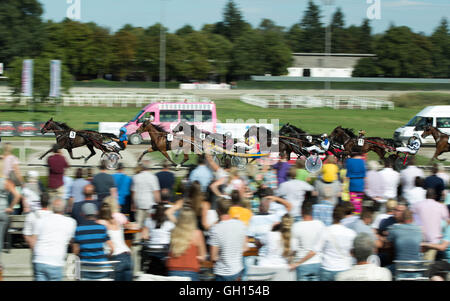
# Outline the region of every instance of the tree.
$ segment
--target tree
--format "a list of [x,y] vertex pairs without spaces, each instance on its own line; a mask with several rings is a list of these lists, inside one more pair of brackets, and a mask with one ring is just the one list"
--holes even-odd
[[450,35],[448,22],[446,18],[443,18],[440,24],[433,33],[430,38],[432,45],[433,74],[434,77],[446,78],[450,77]]
[[360,27],[359,46],[359,52],[362,53],[372,53],[373,51],[373,43],[372,30],[369,19],[365,19]]
[[195,32],[194,28],[190,25],[186,25],[176,31],[176,34],[180,36],[182,36],[193,33],[194,32]]
[[218,24],[218,33],[223,35],[227,37],[230,41],[234,42],[237,38],[241,36],[245,29],[246,25],[241,13],[236,5],[233,0],[229,0],[225,7],[224,12],[224,19],[222,24]]
[[43,25],[41,17],[43,13],[42,5],[36,0],[2,0],[0,4],[0,61],[8,65],[16,56],[28,56],[32,57],[38,55],[43,45]]
[[[49,97],[50,87],[50,59],[46,58],[34,58],[33,67],[33,102],[40,102]],[[23,60],[26,58],[16,58],[11,64],[11,68],[7,71],[8,81],[8,85],[13,91],[13,95],[20,95],[22,84],[22,74]],[[68,93],[73,83],[72,77],[67,68],[64,64],[62,64],[61,73],[61,92],[64,94]]]
[[302,42],[300,46],[300,52],[318,52],[320,53],[324,51],[324,28],[320,20],[321,19],[319,7],[311,0],[308,1],[308,7],[300,24],[300,26],[303,31],[303,35]]
[[345,27],[344,15],[339,7],[334,14],[332,18],[331,25],[331,52],[336,53],[349,53],[350,49],[347,47],[347,43],[348,35]]
[[114,55],[112,60],[114,73],[118,76],[121,81],[125,80],[126,78],[135,68],[137,55],[136,54],[136,50],[138,43],[138,39],[135,33],[126,28],[122,28],[124,29],[117,31],[112,38],[112,47]]
[[293,52],[301,52],[304,33],[302,29],[300,24],[296,24],[292,25],[288,32],[286,34],[286,39],[288,44],[292,51]]

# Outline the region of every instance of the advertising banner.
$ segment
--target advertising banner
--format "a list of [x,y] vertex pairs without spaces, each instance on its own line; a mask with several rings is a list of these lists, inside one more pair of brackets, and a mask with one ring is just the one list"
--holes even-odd
[[33,60],[24,60],[23,62],[22,77],[22,95],[26,97],[31,97],[33,94]]
[[47,136],[51,137],[55,135],[51,132],[47,133],[44,136],[40,131],[43,126],[44,126],[45,122],[38,122],[16,121],[0,121],[0,137],[8,137],[17,136],[26,137]]
[[50,92],[49,96],[52,97],[56,97],[54,98],[60,97],[61,83],[61,61],[59,60],[52,60],[50,64],[50,73],[51,71],[50,78]]

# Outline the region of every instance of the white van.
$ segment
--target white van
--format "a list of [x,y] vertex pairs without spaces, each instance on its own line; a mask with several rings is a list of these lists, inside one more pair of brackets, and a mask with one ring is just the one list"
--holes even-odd
[[[425,108],[416,115],[405,125],[397,129],[396,130],[393,138],[395,142],[400,143],[404,146],[407,144],[409,138],[412,137],[414,133],[422,134],[425,126],[429,124],[433,126],[438,128],[442,133],[450,134],[450,105],[448,106],[429,106]],[[421,140],[422,144],[435,144],[434,138],[431,135]]]

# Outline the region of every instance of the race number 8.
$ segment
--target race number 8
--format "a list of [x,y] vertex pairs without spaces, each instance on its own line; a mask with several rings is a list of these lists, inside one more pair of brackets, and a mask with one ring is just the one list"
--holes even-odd
[[363,140],[365,139],[358,139],[358,146],[363,146],[365,141]]
[[74,131],[70,131],[69,136],[72,140],[73,139],[76,137],[76,132]]
[[272,144],[277,145],[278,145],[278,138],[272,138]]

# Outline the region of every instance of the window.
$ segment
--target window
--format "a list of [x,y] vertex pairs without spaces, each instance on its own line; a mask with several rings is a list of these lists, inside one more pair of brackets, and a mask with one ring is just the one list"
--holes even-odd
[[433,118],[431,117],[427,117],[415,116],[414,118],[410,120],[406,126],[413,126],[420,130],[421,129],[422,129],[427,125],[432,125],[433,123]]
[[181,112],[181,120],[184,120],[190,122],[211,122],[212,118],[212,112],[210,111],[205,111],[195,110],[197,111],[191,110],[184,110],[182,111]]
[[160,122],[177,122],[178,120],[178,111],[174,110],[161,110],[160,113]]
[[450,117],[440,117],[442,118],[437,118],[436,123],[437,123],[437,127],[440,128],[450,128]]

